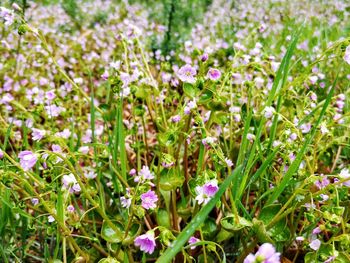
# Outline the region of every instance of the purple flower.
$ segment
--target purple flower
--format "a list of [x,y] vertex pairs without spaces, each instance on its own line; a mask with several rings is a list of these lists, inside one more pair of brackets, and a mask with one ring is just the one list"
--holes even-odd
[[142,207],[148,210],[149,209],[157,208],[156,207],[156,203],[158,200],[158,198],[154,191],[150,190],[149,191],[141,195],[142,205]]
[[198,201],[198,204],[204,204],[208,203],[211,198],[215,195],[219,188],[216,180],[212,180],[202,185],[204,186],[197,186],[195,189],[197,195],[195,199]]
[[315,250],[316,251],[320,248],[321,242],[319,239],[314,239],[316,240],[311,241],[309,245],[311,249]]
[[125,196],[121,196],[123,197],[120,197],[120,199],[122,207],[127,208],[129,208],[131,204],[132,199]]
[[181,120],[181,116],[180,115],[176,115],[172,117],[171,116],[171,121],[174,123],[176,123],[180,121]]
[[179,69],[177,74],[181,81],[183,82],[190,83],[192,84],[196,82],[196,78],[195,77],[197,73],[195,68],[188,64],[187,64]]
[[[197,238],[196,239],[193,235],[188,241],[189,244],[193,244],[201,241],[200,240],[200,239]],[[190,249],[193,249],[191,250],[195,249],[196,246],[191,246]]]
[[244,263],[280,263],[280,253],[276,253],[276,251],[273,245],[269,243],[263,243],[265,244],[261,245],[255,255],[251,254],[250,254],[245,258]]
[[340,179],[345,179],[349,178],[349,180],[344,182],[343,185],[348,186],[346,187],[350,187],[350,173],[349,169],[345,168],[343,169],[342,169],[339,175]]
[[145,252],[151,254],[153,253],[156,246],[156,244],[153,231],[150,231],[136,238],[134,242],[135,246],[141,247],[140,248],[140,250]]
[[20,164],[24,171],[28,171],[29,170],[33,167],[34,167],[37,161],[37,157],[33,152],[29,151],[21,151],[18,156],[20,159]]
[[154,176],[150,170],[149,167],[144,165],[138,175],[134,179],[135,182],[140,182],[138,181],[144,182],[146,180],[151,180],[155,177]]
[[210,68],[207,74],[207,78],[208,78],[213,81],[215,81],[219,79],[220,79],[221,75],[221,73],[218,69]]
[[109,75],[108,71],[105,71],[101,76],[101,77],[103,80],[107,80],[109,76]]
[[37,206],[35,205],[39,204],[39,199],[37,198],[32,198],[31,201],[34,206]]
[[67,210],[69,213],[73,213],[75,210],[74,206],[73,205],[69,205],[68,207],[67,205]]
[[311,123],[308,123],[300,125],[300,128],[303,134],[304,134],[308,133],[311,129]]
[[3,151],[0,149],[0,159],[2,159],[4,155]]
[[211,137],[209,136],[203,139],[202,138],[202,143],[207,149],[211,148],[209,147],[215,144],[214,143],[218,140],[214,137]]
[[11,26],[9,25],[13,24],[15,16],[13,10],[8,9],[4,7],[0,7],[0,19],[1,17],[4,21],[4,24],[7,26]]
[[202,58],[200,58],[202,62],[204,62],[208,60],[208,53],[204,53],[201,57]]
[[64,175],[62,178],[63,188],[67,189],[72,193],[79,193],[81,190],[80,186],[77,182],[75,176],[71,173],[67,175]]
[[45,130],[42,130],[34,128],[32,130],[32,138],[34,141],[38,141],[42,139],[45,136],[46,132]]

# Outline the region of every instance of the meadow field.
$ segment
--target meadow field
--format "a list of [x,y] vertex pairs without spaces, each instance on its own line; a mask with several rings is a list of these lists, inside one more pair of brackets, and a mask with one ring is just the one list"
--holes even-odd
[[350,263],[350,2],[345,0],[102,0],[0,0],[0,262],[99,263],[173,262],[196,263],[230,262],[245,263]]

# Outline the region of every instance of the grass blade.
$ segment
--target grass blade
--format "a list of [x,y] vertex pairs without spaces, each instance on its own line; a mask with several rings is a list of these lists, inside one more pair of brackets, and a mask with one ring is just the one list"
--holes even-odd
[[269,205],[273,203],[280,195],[286,187],[292,176],[296,171],[299,167],[303,157],[306,152],[307,147],[311,142],[315,134],[317,129],[320,124],[328,106],[330,103],[335,87],[338,77],[338,75],[332,85],[331,89],[328,94],[320,114],[316,122],[316,123],[312,129],[310,134],[305,141],[302,147],[298,153],[295,159],[284,176],[281,182],[275,189],[268,200],[266,205]]

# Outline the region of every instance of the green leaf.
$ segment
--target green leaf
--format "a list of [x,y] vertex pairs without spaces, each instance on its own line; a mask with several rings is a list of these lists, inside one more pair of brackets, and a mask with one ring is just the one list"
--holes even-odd
[[[251,227],[253,226],[252,222],[242,217],[239,217],[238,215],[237,219],[234,215],[230,215],[222,219],[221,220],[220,222],[222,227],[226,230],[235,232],[242,229],[246,227]],[[238,218],[238,222],[237,220]]]
[[104,221],[102,225],[101,235],[103,239],[110,243],[122,243],[123,245],[127,245],[131,244],[136,236],[140,234],[141,230],[141,224],[133,224],[130,228],[128,232],[127,236],[125,236],[125,230],[124,226],[120,223],[118,222],[114,222],[115,226],[121,231],[117,233]]
[[184,92],[188,97],[193,98],[197,96],[198,92],[198,91],[192,84],[188,83],[184,83],[183,86],[183,90]]
[[241,172],[243,166],[238,166],[232,173],[229,177],[228,176],[220,186],[218,191],[212,199],[204,206],[202,208],[198,213],[179,235],[173,243],[171,247],[170,247],[160,256],[156,262],[161,263],[165,263],[170,262],[183,247],[184,245],[193,234],[196,230],[206,219],[208,215],[214,207],[226,190],[230,185],[234,177]]

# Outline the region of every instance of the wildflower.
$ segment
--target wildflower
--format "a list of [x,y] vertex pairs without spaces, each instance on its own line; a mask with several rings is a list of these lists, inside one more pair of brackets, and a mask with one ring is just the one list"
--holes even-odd
[[108,71],[105,71],[101,76],[101,77],[103,80],[107,80],[109,76],[109,75]]
[[34,167],[37,161],[37,156],[33,152],[29,151],[26,150],[19,153],[18,157],[20,158],[20,164],[24,171],[28,171],[29,170],[33,167]]
[[329,263],[333,262],[336,258],[336,256],[332,256],[328,258],[324,263]]
[[343,57],[345,61],[349,64],[350,64],[350,45],[348,46],[347,47],[345,51],[344,57]]
[[150,171],[149,167],[144,165],[138,175],[134,179],[135,182],[140,182],[138,181],[144,182],[146,180],[152,180],[154,177],[153,173]]
[[253,142],[255,138],[255,135],[250,133],[247,134],[247,139],[251,142]]
[[55,218],[51,215],[49,216],[48,217],[48,222],[51,223],[55,221]]
[[73,213],[75,210],[74,206],[73,205],[69,205],[67,208],[67,210],[69,213]]
[[39,204],[39,199],[37,198],[32,198],[31,201],[34,206],[37,206],[35,205]]
[[3,151],[0,149],[0,159],[2,159],[4,155]]
[[210,146],[211,146],[216,142],[216,138],[208,136],[209,137],[207,137],[203,139],[202,138],[202,143],[206,148],[210,148]]
[[[188,241],[188,242],[190,245],[196,243],[200,241],[200,239],[196,238],[193,236],[191,236]],[[196,246],[191,246],[190,249],[193,249],[191,250],[195,249]]]
[[204,53],[200,58],[202,62],[206,62],[208,59],[208,53]]
[[46,132],[45,130],[42,130],[34,128],[32,130],[32,139],[35,141],[39,141],[45,136]]
[[265,118],[269,119],[270,118],[274,115],[275,111],[274,107],[270,106],[266,107],[265,106],[263,113],[264,111],[264,114]]
[[188,102],[186,106],[184,108],[184,113],[187,115],[189,115],[192,109],[196,108],[197,107],[196,100],[197,99],[193,99],[193,100]]
[[301,242],[305,240],[306,239],[302,236],[297,236],[296,238],[296,242],[297,241]]
[[207,74],[207,78],[208,78],[213,81],[215,81],[219,79],[220,79],[221,75],[221,73],[218,69],[210,68]]
[[91,169],[86,169],[88,170],[84,171],[84,177],[87,179],[93,179],[97,177],[97,174]]
[[186,65],[182,67],[178,70],[178,74],[177,74],[181,81],[186,83],[190,83],[192,84],[196,82],[196,78],[195,77],[197,73],[195,68],[188,64],[186,64]]
[[327,186],[327,184],[328,186],[330,182],[327,177],[328,176],[322,176],[320,179],[315,182],[315,186],[320,190]]
[[80,147],[79,147],[78,151],[84,154],[87,154],[89,151],[89,146],[82,146]]
[[232,167],[233,165],[233,163],[230,159],[226,158],[225,157],[225,162],[228,167]]
[[269,243],[264,243],[264,244],[260,246],[260,247],[255,255],[251,254],[250,254],[244,259],[244,263],[280,263],[280,253],[276,252],[276,251],[273,245]]
[[208,203],[211,198],[215,195],[219,188],[217,182],[217,180],[212,180],[202,185],[204,186],[197,186],[195,189],[197,195],[195,199],[196,200],[198,201],[198,204],[202,204],[203,203],[204,205]]
[[304,134],[308,133],[311,129],[311,123],[308,123],[300,125],[301,132]]
[[15,16],[13,10],[8,9],[4,7],[0,7],[0,17],[4,20],[4,24],[7,26],[9,26],[13,24]]
[[324,134],[322,135],[329,133],[329,129],[327,128],[326,123],[321,123],[320,128],[321,134]]
[[344,182],[343,185],[348,186],[346,187],[350,187],[350,173],[349,169],[345,168],[343,169],[342,169],[339,175],[339,176],[341,179],[345,179],[349,178],[349,180]]
[[123,196],[121,197],[120,198],[120,199],[122,207],[127,208],[129,208],[131,204],[132,199],[130,198],[125,197],[127,196]]
[[171,120],[173,123],[177,123],[181,120],[181,116],[180,115],[176,115],[172,117]]
[[316,240],[311,241],[309,245],[311,249],[315,250],[316,251],[320,248],[321,242],[319,239],[314,239]]
[[73,192],[78,193],[82,190],[81,189],[79,185],[76,180],[75,176],[71,173],[67,175],[64,175],[62,178],[63,188],[68,189],[72,194]]
[[129,172],[130,177],[131,176],[134,176],[136,173],[136,171],[133,167]]
[[317,234],[321,233],[321,228],[319,227],[317,227],[312,230],[312,234],[316,235]]
[[158,200],[158,198],[154,191],[150,190],[149,191],[141,195],[142,205],[142,207],[148,210],[149,209],[157,208],[156,207],[156,203]]
[[314,83],[315,85],[318,79],[318,77],[316,76],[310,76],[309,79],[312,85],[313,84],[314,86]]
[[153,231],[149,231],[145,234],[141,235],[136,238],[134,242],[135,246],[141,247],[140,248],[140,250],[147,253],[151,254],[153,253],[156,246],[156,244]]

